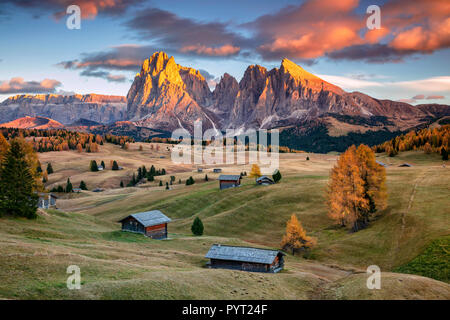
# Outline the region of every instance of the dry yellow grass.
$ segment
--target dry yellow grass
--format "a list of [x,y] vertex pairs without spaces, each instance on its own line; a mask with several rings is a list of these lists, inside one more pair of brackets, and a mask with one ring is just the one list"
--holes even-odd
[[[90,189],[100,187],[107,189],[100,193],[87,192],[62,196],[58,201],[59,211],[48,211],[35,221],[1,217],[0,230],[0,298],[39,299],[45,298],[84,299],[385,299],[450,299],[450,285],[427,278],[384,272],[381,291],[368,290],[365,286],[367,265],[377,264],[386,272],[414,258],[434,239],[449,233],[446,191],[449,187],[450,169],[442,167],[437,157],[408,152],[396,158],[379,157],[383,162],[393,164],[388,169],[389,205],[367,229],[354,234],[335,227],[327,217],[323,194],[329,172],[337,155],[297,154],[280,154],[280,170],[283,176],[281,183],[267,187],[255,186],[253,179],[245,178],[240,188],[218,191],[217,175],[211,172],[213,167],[221,167],[224,173],[250,172],[250,165],[206,166],[204,173],[197,173],[195,165],[178,166],[173,164],[164,145],[159,152],[150,150],[149,144],[142,144],[145,151],[138,151],[139,144],[132,144],[128,151],[106,144],[95,154],[64,152],[40,154],[41,163],[51,161],[56,173],[50,175],[50,185],[64,184],[69,175],[75,186],[83,179]],[[308,233],[319,240],[309,260],[288,256],[285,270],[277,275],[206,269],[204,256],[212,243],[273,247],[277,249],[287,220],[292,213],[296,213]],[[129,213],[159,208],[174,220],[169,226],[169,240],[157,241],[138,235],[121,232],[117,220]],[[172,190],[166,190],[155,182],[132,188],[118,188],[120,181],[129,178],[140,165],[166,168],[168,174],[160,178],[167,182],[171,174],[177,176]],[[82,289],[70,291],[65,286],[68,264],[80,265],[82,273]],[[118,171],[89,172],[89,162],[93,159],[106,162],[116,160],[126,170]],[[205,235],[200,238],[190,235],[190,226],[195,216],[200,216],[205,226]],[[184,180],[192,175],[197,182],[192,186],[185,186]],[[400,162],[413,162],[414,168],[397,168]],[[414,203],[409,207],[410,197],[417,181]],[[206,173],[210,179],[209,183],[202,181]],[[178,179],[183,179],[183,184],[178,185]],[[402,232],[402,216],[405,224]]]

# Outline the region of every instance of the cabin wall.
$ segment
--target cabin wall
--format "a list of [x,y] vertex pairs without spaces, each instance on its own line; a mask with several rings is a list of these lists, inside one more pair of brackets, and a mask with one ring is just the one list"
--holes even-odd
[[213,268],[218,268],[238,270],[248,271],[255,272],[270,272],[270,267],[268,264],[252,263],[243,262],[239,261],[225,260],[215,259],[211,259],[210,263],[210,267]]
[[122,221],[122,230],[132,232],[145,234],[145,228],[135,219],[131,217],[128,218]]
[[146,227],[145,235],[153,239],[160,239],[167,238],[167,223],[164,223],[166,224],[162,224],[153,226]]
[[241,183],[233,180],[220,180],[220,189],[225,189],[235,187],[239,185]]

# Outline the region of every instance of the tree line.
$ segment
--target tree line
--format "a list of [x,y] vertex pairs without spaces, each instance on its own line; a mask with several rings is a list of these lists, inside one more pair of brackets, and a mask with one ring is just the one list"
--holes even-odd
[[99,146],[104,144],[105,142],[123,146],[130,142],[134,142],[134,139],[126,136],[114,136],[109,134],[104,136],[96,134],[70,131],[63,129],[50,129],[46,130],[40,129],[0,128],[0,131],[5,138],[9,140],[17,137],[32,138],[32,146],[35,151],[40,153],[44,152],[76,150],[81,153],[82,152],[94,153],[99,151]]
[[426,153],[438,153],[442,155],[443,160],[448,160],[448,156],[450,135],[450,125],[444,125],[439,128],[427,128],[419,130],[413,130],[405,134],[400,135],[388,141],[373,147],[373,150],[378,153],[385,152],[392,157],[396,155],[400,152],[414,150],[422,150]]

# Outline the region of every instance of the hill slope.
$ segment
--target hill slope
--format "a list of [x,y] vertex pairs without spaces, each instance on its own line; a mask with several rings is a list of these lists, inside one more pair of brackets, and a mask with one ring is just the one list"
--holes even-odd
[[10,128],[29,129],[61,129],[65,126],[54,120],[48,118],[42,117],[31,117],[27,116],[22,118],[21,118],[5,123],[0,124],[0,127]]

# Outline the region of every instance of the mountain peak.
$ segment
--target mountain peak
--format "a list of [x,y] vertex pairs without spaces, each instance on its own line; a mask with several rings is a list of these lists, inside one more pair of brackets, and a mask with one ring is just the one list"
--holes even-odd
[[281,62],[280,71],[285,74],[290,74],[295,80],[300,82],[317,91],[321,91],[321,90],[333,92],[337,94],[342,95],[345,91],[339,87],[327,82],[313,74],[307,71],[300,66],[285,57]]

